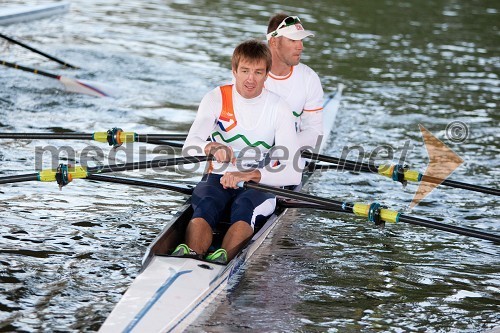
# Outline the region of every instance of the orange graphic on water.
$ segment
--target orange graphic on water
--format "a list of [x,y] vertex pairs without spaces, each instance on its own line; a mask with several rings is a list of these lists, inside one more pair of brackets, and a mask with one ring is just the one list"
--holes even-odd
[[[414,207],[428,195],[444,180],[458,168],[464,161],[453,151],[420,124],[419,125],[425,146],[430,160],[413,199],[410,205],[410,209]],[[426,177],[437,178],[441,180],[437,182],[425,182]]]

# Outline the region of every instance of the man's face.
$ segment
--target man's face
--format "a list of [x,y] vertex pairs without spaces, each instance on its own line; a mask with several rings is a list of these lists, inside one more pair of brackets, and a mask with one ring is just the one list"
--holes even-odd
[[235,79],[235,85],[238,92],[243,97],[248,99],[256,97],[260,95],[264,86],[264,83],[267,77],[266,68],[266,61],[263,59],[257,62],[250,62],[246,59],[242,58],[239,63],[238,67],[235,71],[233,68],[233,72]]
[[276,44],[277,54],[280,60],[289,66],[294,66],[299,64],[301,56],[303,49],[303,44],[302,40],[294,40],[284,37],[276,38]]

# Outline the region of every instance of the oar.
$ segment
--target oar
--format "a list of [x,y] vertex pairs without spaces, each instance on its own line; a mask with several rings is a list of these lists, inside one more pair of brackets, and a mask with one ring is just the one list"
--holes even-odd
[[112,97],[114,93],[109,88],[104,86],[103,84],[92,81],[84,80],[78,80],[50,73],[40,70],[23,66],[13,63],[2,60],[0,60],[0,64],[4,66],[29,72],[58,80],[65,86],[66,90],[70,92],[79,93],[100,97]]
[[[302,156],[310,159],[334,164],[333,166],[323,165],[313,165],[318,169],[335,169],[340,171],[344,170],[358,172],[363,172],[379,174],[400,182],[405,186],[408,181],[421,182],[419,181],[445,185],[450,187],[459,188],[486,194],[500,195],[500,190],[483,186],[471,184],[424,175],[415,170],[410,170],[406,167],[398,164],[394,165],[376,165],[372,163],[368,163],[353,161],[341,158],[313,153],[309,151],[303,151]],[[174,147],[182,147],[182,143],[163,141],[160,139],[150,138],[147,142],[152,144],[167,145]],[[178,139],[165,139],[168,140],[184,140],[179,137]]]
[[24,43],[14,39],[10,37],[0,33],[0,37],[5,39],[10,42],[18,45],[43,56],[60,64],[61,64],[66,67],[77,69],[79,68],[68,63],[55,57],[45,53],[30,46]]
[[355,214],[358,216],[367,217],[369,221],[378,224],[385,222],[402,222],[440,230],[490,241],[500,243],[500,236],[469,228],[454,226],[410,216],[401,213],[393,210],[389,210],[377,203],[368,204],[358,203],[349,203],[328,199],[293,191],[250,182],[240,182],[238,185],[243,188],[254,189],[271,193],[285,198],[297,200],[318,205],[323,207],[328,210],[332,210]]
[[126,177],[128,178],[114,176],[110,176],[99,174],[90,174],[85,178],[89,180],[94,180],[106,182],[123,184],[130,185],[147,187],[152,188],[156,188],[174,191],[188,195],[191,195],[193,191],[193,187],[189,186],[184,186],[168,184],[163,181],[155,179],[156,180],[149,180],[134,178]]
[[[334,164],[333,166],[323,165],[316,165],[315,167],[321,169],[332,169],[374,173],[382,175],[404,184],[408,181],[420,182],[420,181],[446,185],[451,187],[460,188],[477,192],[496,195],[500,195],[500,190],[472,184],[423,175],[419,172],[414,170],[409,170],[404,166],[398,165],[378,165],[348,160],[304,151],[302,154],[303,157]],[[182,143],[166,141],[164,140],[185,140],[187,134],[138,134],[134,132],[124,132],[122,129],[114,128],[105,132],[95,132],[90,134],[78,133],[0,133],[0,139],[72,139],[91,140],[107,143],[112,146],[117,147],[126,142],[144,142],[175,147],[183,147]]]
[[[147,143],[159,145],[167,146],[175,148],[181,148],[185,145],[181,142],[177,142],[162,140],[148,140]],[[178,140],[176,139],[168,139],[171,140]],[[184,141],[180,139],[179,139],[179,141]]]
[[140,134],[133,132],[126,132],[119,128],[114,128],[105,132],[83,133],[4,133],[0,133],[0,139],[62,139],[85,140],[91,140],[106,143],[115,147],[120,147],[123,143],[134,142],[160,142],[157,140],[185,140],[187,135],[185,134]]
[[496,195],[500,195],[500,190],[492,188],[476,185],[424,175],[415,170],[409,170],[406,166],[398,164],[394,165],[377,165],[370,163],[357,162],[335,157],[312,153],[308,151],[303,151],[302,156],[311,159],[336,164],[338,165],[338,170],[342,171],[343,167],[350,171],[365,172],[379,174],[400,182],[405,185],[407,181],[420,182],[424,182],[447,185],[451,187],[464,189],[477,192]]
[[336,207],[326,206],[313,203],[296,200],[284,198],[277,197],[277,204],[279,207],[286,208],[310,208],[322,210],[340,212],[344,212],[344,210],[340,208]]
[[[376,173],[406,184],[407,181],[423,182],[427,182],[446,185],[451,187],[460,188],[487,194],[500,195],[500,190],[472,184],[423,175],[419,172],[414,170],[408,170],[405,166],[397,165],[378,165],[348,160],[304,151],[302,154],[303,157],[334,164],[334,166],[323,166],[316,165],[315,167],[322,169],[333,169],[360,172]],[[165,141],[166,140],[185,140],[187,134],[148,134],[142,135],[132,132],[124,132],[120,129],[115,128],[106,132],[97,132],[92,134],[64,133],[59,134],[13,133],[0,133],[0,138],[48,139],[84,139],[106,142],[116,147],[125,142],[144,142],[175,147],[183,147],[182,143]]]
[[[372,163],[364,163],[320,154],[312,153],[308,151],[303,151],[302,156],[310,159],[334,164],[333,166],[325,165],[313,165],[318,169],[335,169],[340,171],[344,170],[358,172],[363,172],[379,174],[400,182],[405,186],[407,181],[421,182],[426,182],[445,185],[450,187],[459,188],[486,194],[500,195],[500,190],[483,186],[471,184],[424,175],[415,170],[410,170],[406,167],[398,164],[394,165],[376,165]],[[182,147],[182,143],[157,140],[151,138],[148,143],[163,145],[168,145],[174,147]],[[178,139],[165,139],[168,140],[183,140],[179,137]]]
[[86,178],[92,174],[97,174],[154,168],[162,168],[177,165],[202,162],[207,160],[207,156],[201,156],[197,157],[182,157],[163,159],[154,159],[149,161],[135,162],[120,164],[101,166],[90,167],[76,166],[70,166],[62,164],[56,169],[47,169],[34,173],[0,177],[0,184],[14,183],[32,181],[40,181],[44,182],[57,181],[60,187],[61,188],[66,185],[74,179],[81,179]]

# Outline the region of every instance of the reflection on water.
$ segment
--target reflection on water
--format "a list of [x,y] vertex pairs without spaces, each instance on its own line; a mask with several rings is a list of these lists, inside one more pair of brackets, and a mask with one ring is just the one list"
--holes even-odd
[[[197,103],[208,90],[230,78],[230,56],[235,45],[245,38],[262,38],[270,14],[283,10],[296,13],[317,36],[305,42],[304,61],[319,72],[327,93],[342,81],[347,87],[329,153],[339,157],[344,146],[361,145],[365,153],[387,144],[395,153],[393,157],[380,156],[380,163],[401,157],[406,141],[410,143],[406,159],[413,169],[424,171],[429,160],[417,124],[422,124],[466,161],[450,178],[483,186],[498,187],[500,143],[498,139],[499,53],[497,27],[500,5],[495,2],[417,1],[329,2],[270,1],[253,5],[240,1],[205,1],[191,0],[128,2],[90,0],[72,2],[68,15],[3,27],[1,31],[83,68],[76,70],[65,69],[19,47],[0,41],[0,58],[70,77],[107,83],[121,93],[115,100],[66,93],[57,81],[12,69],[0,68],[0,130],[12,132],[71,131],[90,133],[116,127],[141,133],[186,133],[194,117]],[[500,266],[498,246],[487,242],[406,224],[388,225],[382,231],[359,218],[339,214],[299,210],[288,215],[247,266],[239,282],[188,330],[216,332],[241,331],[371,332],[376,331],[478,332],[500,325]],[[1,241],[0,246],[0,325],[4,331],[96,331],[137,273],[146,247],[172,216],[185,198],[175,193],[77,179],[60,192],[56,184],[31,182],[0,186]],[[314,177],[307,189],[310,193],[349,201],[380,202],[411,215],[499,234],[498,201],[494,196],[441,186],[412,211],[407,210],[417,187],[414,183],[402,189],[399,183],[373,175],[328,171]],[[87,148],[102,151],[103,155],[92,157],[100,163],[122,162],[160,156],[146,145],[134,146],[130,152],[113,153],[107,145],[82,141],[37,140],[2,140],[0,151],[0,176],[32,173],[37,162],[50,167],[50,158],[36,159],[36,147],[71,145],[77,158],[61,157],[74,163]],[[169,170],[125,173],[135,177],[196,181],[196,175]],[[468,125],[469,137],[460,144],[447,139],[445,128],[452,121],[461,121]],[[8,5],[29,3],[15,0]]]

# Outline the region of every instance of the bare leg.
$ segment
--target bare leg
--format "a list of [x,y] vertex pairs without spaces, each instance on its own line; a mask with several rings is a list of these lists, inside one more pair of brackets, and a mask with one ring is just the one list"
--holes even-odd
[[213,236],[212,229],[206,220],[202,218],[193,218],[189,223],[186,230],[186,244],[194,251],[199,254],[205,254],[211,245]]
[[253,230],[249,224],[243,221],[238,221],[231,226],[228,230],[223,240],[222,247],[227,251],[228,255],[228,262],[235,257],[239,251],[253,235]]

